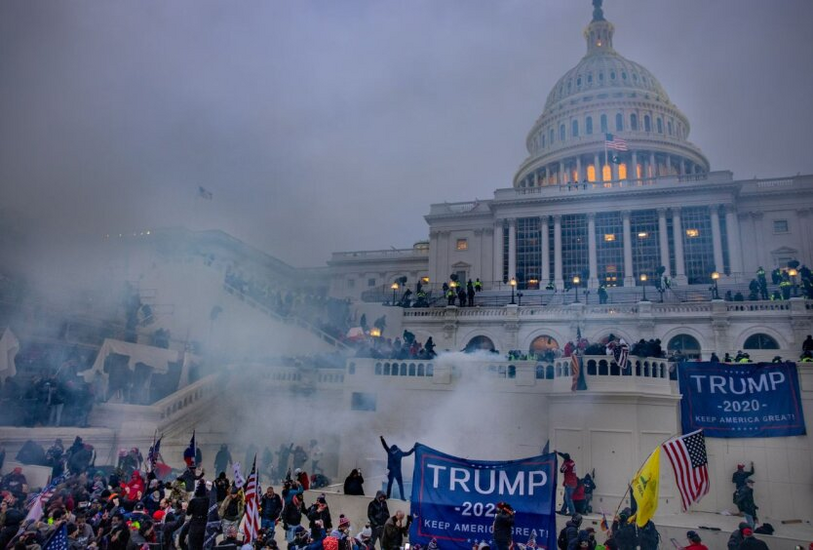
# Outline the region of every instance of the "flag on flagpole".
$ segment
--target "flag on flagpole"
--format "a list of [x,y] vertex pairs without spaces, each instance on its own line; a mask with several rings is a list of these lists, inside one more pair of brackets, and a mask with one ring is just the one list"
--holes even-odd
[[256,468],[256,455],[255,457],[251,472],[246,482],[245,497],[245,510],[244,543],[250,543],[256,539],[260,528],[259,505],[258,474]]
[[607,149],[611,149],[619,151],[628,151],[629,149],[626,140],[618,136],[608,133],[605,136],[605,146]]
[[610,527],[607,520],[606,515],[602,509],[602,518],[600,522],[600,527],[601,531],[605,532],[608,531]]
[[638,527],[643,527],[654,516],[658,506],[659,484],[659,463],[661,447],[659,445],[650,455],[631,481],[631,495],[637,503],[637,509],[635,521]]
[[582,358],[575,350],[571,355],[571,370],[572,378],[571,391],[580,391],[587,390],[586,380],[585,379],[583,369],[583,363]]
[[197,451],[196,441],[194,429],[190,442],[189,446],[185,450],[183,456],[185,463],[190,467],[196,464],[195,462]]
[[161,442],[163,435],[156,440],[154,437],[153,445],[149,449],[147,457],[147,461],[148,473],[153,471],[158,460],[160,453],[160,448]]
[[240,462],[234,462],[233,465],[234,482],[235,486],[239,489],[243,487],[246,483],[246,479],[242,476],[241,471],[241,466]]
[[674,472],[684,511],[693,503],[699,502],[710,490],[710,483],[708,469],[708,460],[705,443],[705,439],[702,430],[698,430],[689,434],[668,441],[662,445],[672,466]]
[[614,349],[614,353],[616,361],[618,365],[621,370],[626,370],[629,365],[629,360],[628,362],[630,348],[626,341],[622,338],[621,338],[618,345]]

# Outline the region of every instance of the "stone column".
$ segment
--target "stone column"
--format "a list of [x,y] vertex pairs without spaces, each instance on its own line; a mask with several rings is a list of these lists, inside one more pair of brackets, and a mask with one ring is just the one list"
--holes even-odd
[[649,157],[650,172],[651,171],[650,177],[657,177],[658,175],[657,165],[655,156],[654,152],[650,152]]
[[623,237],[624,265],[624,286],[635,286],[635,275],[633,272],[633,268],[632,245],[631,236],[630,211],[622,211]]
[[594,165],[595,183],[601,182],[602,178],[599,156],[596,152],[594,155],[594,160],[593,167]]
[[619,179],[619,165],[615,163],[610,160],[611,172],[611,176],[613,181],[618,181]]
[[494,270],[493,279],[495,287],[499,287],[499,283],[503,281],[503,230],[503,220],[499,219],[495,221],[493,234],[494,250]]
[[434,283],[439,277],[439,260],[440,262],[439,251],[440,246],[439,239],[439,232],[436,230],[430,230],[429,234],[430,240],[429,256],[430,258],[428,274],[429,272],[430,281]]
[[577,182],[581,182],[585,179],[583,174],[582,171],[582,165],[580,156],[576,156],[576,166]]
[[665,175],[667,176],[671,175],[671,168],[672,170],[671,161],[671,155],[667,154],[666,153],[665,160]]
[[566,183],[566,180],[564,167],[564,163],[563,161],[559,161],[559,171],[558,175],[559,183],[560,185]]
[[560,290],[564,288],[563,281],[562,250],[561,227],[561,215],[554,215],[554,275],[556,288]]
[[589,272],[588,288],[598,288],[597,269],[597,257],[596,238],[595,213],[587,213],[588,223],[588,250]]
[[733,204],[725,205],[725,213],[727,241],[729,253],[729,275],[738,277],[743,273],[741,244],[740,235],[740,231],[737,212]]
[[685,266],[683,244],[683,233],[681,221],[680,207],[672,207],[673,225],[673,234],[674,240],[673,245],[675,249],[675,271],[674,278],[678,284],[687,284],[687,279],[685,272]]
[[540,288],[544,288],[550,280],[549,251],[549,216],[540,216],[540,223],[541,253],[541,275]]
[[638,178],[638,172],[637,168],[638,166],[637,151],[632,151],[632,172],[630,176],[628,169],[628,179],[637,180]]
[[664,277],[670,277],[671,275],[668,236],[668,232],[665,208],[659,208],[658,211],[659,235],[659,244],[660,262],[665,268]]
[[512,218],[508,220],[509,225],[508,260],[508,277],[509,281],[516,276],[516,218]]
[[534,187],[538,187],[539,185],[539,178],[538,171],[534,171],[533,174],[533,185]]
[[680,158],[679,163],[679,175],[683,177],[686,173],[685,166],[685,160]]
[[711,228],[712,234],[713,254],[715,267],[715,271],[721,274],[725,274],[721,236],[719,214],[718,206],[712,206],[710,210]]

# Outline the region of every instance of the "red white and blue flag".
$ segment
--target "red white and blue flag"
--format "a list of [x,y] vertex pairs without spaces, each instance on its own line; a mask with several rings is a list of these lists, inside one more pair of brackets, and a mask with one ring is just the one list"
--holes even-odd
[[681,496],[682,507],[685,512],[692,503],[698,502],[710,491],[710,484],[708,468],[708,461],[703,430],[699,430],[671,440],[662,445],[672,466],[675,475],[677,487]]
[[245,489],[245,514],[244,537],[244,543],[250,543],[256,539],[260,528],[259,505],[260,496],[259,489],[258,475],[256,467],[256,457],[255,457],[251,472],[246,482]]
[[608,133],[605,136],[605,146],[607,149],[611,149],[619,151],[628,151],[629,149],[626,140],[618,136]]

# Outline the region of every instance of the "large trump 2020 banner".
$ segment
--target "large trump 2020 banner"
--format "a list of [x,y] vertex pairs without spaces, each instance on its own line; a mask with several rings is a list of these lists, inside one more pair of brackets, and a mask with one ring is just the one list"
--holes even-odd
[[679,367],[679,385],[682,396],[681,405],[682,427],[683,433],[688,433],[703,428],[706,437],[733,438],[792,436],[806,434],[796,363],[785,363],[729,364],[701,362],[697,363],[682,363]]
[[539,548],[556,549],[555,498],[557,468],[555,453],[511,461],[480,461],[451,456],[421,444],[416,444],[410,511],[415,516],[410,531],[410,541],[425,546],[434,537],[441,548],[458,548],[470,550],[475,543],[492,540],[492,529],[497,503],[503,501],[509,503],[515,511],[514,542],[523,544],[533,538]]

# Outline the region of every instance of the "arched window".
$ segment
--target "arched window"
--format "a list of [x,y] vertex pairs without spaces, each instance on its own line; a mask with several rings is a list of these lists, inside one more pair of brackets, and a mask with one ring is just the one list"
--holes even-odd
[[587,79],[588,84],[589,84],[593,82],[593,78],[592,74],[588,74]]
[[673,124],[671,120],[669,122],[668,120],[667,126],[668,134],[671,136],[673,133]]
[[566,135],[566,129],[564,124],[560,124],[559,135],[560,142],[561,141],[565,141]]
[[748,337],[745,341],[743,347],[744,349],[759,350],[775,350],[780,348],[776,340],[772,337],[763,333],[757,333]]
[[630,128],[633,132],[638,130],[638,119],[637,115],[634,113],[630,115]]
[[649,115],[645,115],[644,118],[644,131],[649,132],[651,132],[651,119]]
[[535,338],[530,344],[529,351],[532,354],[541,355],[545,355],[549,353],[555,353],[559,348],[558,341],[549,335],[542,335]]
[[623,131],[623,116],[621,113],[617,113],[616,116],[615,127],[616,131]]
[[656,122],[657,122],[657,132],[661,134],[663,133],[663,122],[661,118],[659,117]]
[[587,116],[586,119],[585,123],[586,127],[586,134],[588,135],[592,135],[593,131],[593,121],[591,116]]
[[579,77],[577,79],[576,85],[577,83],[577,87],[580,87],[582,84],[582,79],[583,78]]
[[615,80],[616,79],[616,75],[615,71],[611,71],[610,76],[611,80]]
[[572,137],[578,137],[579,135],[579,127],[578,120],[573,120],[572,123]]
[[697,339],[690,335],[686,334],[679,334],[669,340],[667,347],[667,350],[671,353],[678,352],[690,359],[697,359],[700,357],[701,349],[700,345]]
[[546,137],[543,132],[541,136],[541,145],[543,149],[546,145]]
[[601,130],[602,133],[607,133],[608,131],[608,122],[606,114],[602,114],[600,118],[600,122]]
[[483,350],[486,351],[494,351],[495,347],[493,341],[489,338],[483,335],[474,337],[470,340],[464,349],[465,353],[470,353]]
[[554,130],[551,128],[549,131],[549,143],[552,145],[554,142]]

